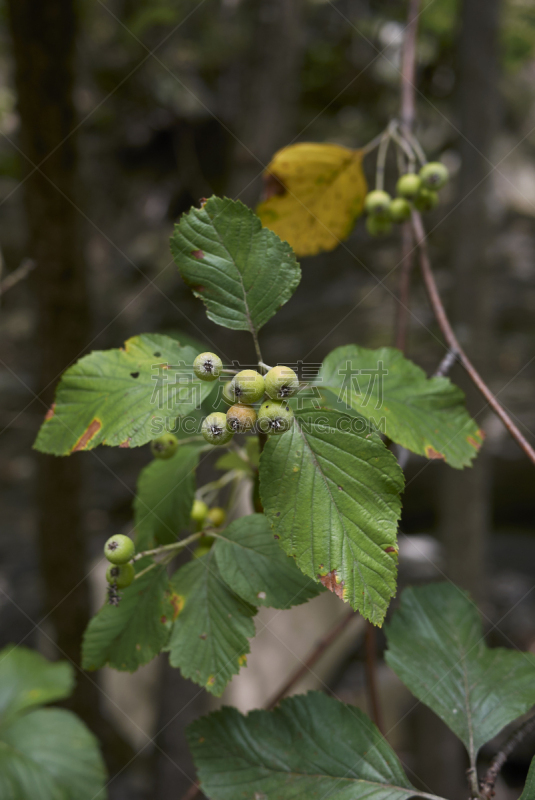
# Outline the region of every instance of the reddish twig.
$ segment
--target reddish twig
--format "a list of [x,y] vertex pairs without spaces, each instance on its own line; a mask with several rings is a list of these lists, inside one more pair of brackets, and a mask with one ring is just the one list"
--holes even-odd
[[378,693],[377,678],[377,659],[376,636],[376,629],[370,622],[366,622],[365,637],[365,658],[366,676],[368,699],[370,714],[379,731],[384,735],[384,731]]
[[460,345],[458,340],[454,333],[445,311],[433,274],[428,253],[424,227],[419,213],[413,211],[412,220],[413,228],[418,248],[422,273],[429,299],[438,324],[449,347],[456,352],[459,361],[488,404],[503,423],[508,431],[531,461],[535,464],[535,452],[476,370]]
[[535,715],[533,715],[522,724],[498,752],[495,756],[481,784],[481,797],[489,800],[495,795],[494,788],[497,777],[507,759],[512,753],[518,744],[530,733],[535,729]]

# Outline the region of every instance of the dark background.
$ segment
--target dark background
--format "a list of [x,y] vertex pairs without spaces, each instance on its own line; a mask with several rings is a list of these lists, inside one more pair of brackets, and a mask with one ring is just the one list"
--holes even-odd
[[[0,378],[2,385],[1,436],[0,643],[21,642],[78,663],[81,635],[91,611],[90,573],[107,536],[129,528],[136,475],[150,457],[146,447],[130,452],[102,449],[61,460],[38,455],[30,449],[61,372],[85,351],[119,346],[128,336],[151,331],[177,331],[210,343],[225,357],[246,361],[254,356],[248,336],[215,327],[179,277],[167,246],[174,220],[202,197],[222,193],[255,206],[261,193],[261,172],[276,149],[294,141],[331,141],[355,148],[368,142],[399,112],[399,62],[406,3],[356,0],[99,0],[95,2],[6,0],[0,4],[0,254],[3,279],[29,257],[37,263],[29,278],[1,296]],[[418,45],[417,133],[430,158],[442,158],[454,176],[438,209],[427,218],[430,248],[440,288],[459,337],[478,368],[527,438],[534,442],[535,312],[535,11],[530,0],[423,0]],[[535,649],[534,469],[457,368],[450,375],[467,391],[470,409],[488,435],[474,469],[461,472],[413,456],[409,462],[401,532],[412,535],[431,534],[439,541],[442,573],[471,590],[482,608],[491,644]],[[371,347],[392,344],[401,243],[397,234],[384,241],[370,240],[361,221],[343,247],[332,253],[302,260],[303,280],[292,300],[261,332],[266,362],[320,361],[332,348],[352,341]],[[141,752],[107,715],[98,676],[80,676],[72,704],[101,738],[112,774],[124,769],[109,785],[112,798],[178,798],[190,785],[180,770],[192,772],[181,736],[184,723],[207,707],[196,689],[163,667],[154,692],[152,735],[186,702],[187,711]],[[457,793],[463,770],[462,756],[426,710],[412,713],[403,752],[419,776],[435,791]],[[446,352],[416,272],[412,289],[408,354],[431,375]],[[504,775],[502,797],[517,797],[533,745],[528,743]],[[341,691],[361,668],[361,644],[333,671],[331,689]],[[401,579],[423,579],[417,565]],[[366,158],[366,172],[373,175],[374,156]]]

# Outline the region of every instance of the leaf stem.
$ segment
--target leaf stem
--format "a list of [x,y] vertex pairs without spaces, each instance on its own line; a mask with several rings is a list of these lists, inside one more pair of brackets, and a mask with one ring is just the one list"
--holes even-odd
[[378,147],[384,135],[384,131],[375,137],[367,144],[360,148],[360,151],[363,157],[370,152],[371,152]]
[[512,753],[518,744],[530,733],[535,729],[535,714],[526,720],[521,725],[505,743],[495,756],[481,784],[481,797],[490,800],[494,794],[494,788],[497,777],[507,759]]
[[[145,557],[151,556],[155,556],[167,553],[173,553],[178,552],[186,547],[190,544],[206,534],[205,530],[195,533],[186,538],[173,543],[148,550],[140,552],[134,556],[133,561],[138,561]],[[152,565],[136,575],[136,578],[148,571],[151,567],[156,565]]]
[[200,499],[211,492],[216,493],[239,475],[239,471],[234,469],[228,471],[218,479],[206,484],[198,489],[196,493],[198,499]]
[[503,423],[508,431],[531,461],[535,465],[535,451],[525,438],[483,380],[467,356],[454,333],[441,300],[431,267],[423,224],[419,213],[413,210],[412,223],[416,241],[419,250],[420,264],[427,292],[436,320],[449,347],[456,351],[458,359],[473,382],[494,412]]
[[254,344],[257,360],[259,364],[263,362],[263,360],[260,348],[257,334],[255,330],[251,325],[250,329]]
[[272,367],[271,367],[263,362],[264,361],[259,361],[258,364],[259,367],[266,373],[272,369]]
[[380,142],[377,156],[375,189],[381,191],[384,189],[384,176],[387,152],[391,137],[390,126],[383,134]]

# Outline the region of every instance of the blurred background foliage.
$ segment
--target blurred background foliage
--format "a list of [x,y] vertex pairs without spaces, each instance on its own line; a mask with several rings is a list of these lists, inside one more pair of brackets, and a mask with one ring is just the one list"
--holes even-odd
[[[46,277],[37,270],[0,299],[2,534],[0,541],[0,644],[24,641],[53,658],[66,654],[76,662],[84,619],[103,600],[102,544],[114,531],[130,532],[132,496],[139,469],[151,459],[147,448],[129,452],[103,449],[64,461],[38,458],[30,449],[59,371],[84,351],[118,346],[130,335],[158,330],[192,337],[217,350],[225,359],[249,362],[254,355],[246,335],[216,328],[179,278],[167,245],[174,221],[202,197],[226,194],[254,206],[261,196],[261,171],[277,149],[293,141],[330,141],[355,148],[368,142],[399,112],[399,68],[406,4],[394,0],[82,0],[73,4],[77,17],[73,87],[76,170],[72,174],[71,223],[61,210],[46,222],[75,226],[80,282],[71,288],[67,276],[60,308],[44,310]],[[533,442],[535,357],[535,8],[530,0],[423,0],[418,45],[417,134],[430,157],[444,160],[453,176],[440,207],[429,216],[430,244],[441,290],[466,349],[526,435]],[[472,590],[484,611],[491,643],[535,649],[535,537],[535,500],[532,468],[477,396],[469,391],[468,403],[488,435],[475,469],[451,476],[446,467],[414,457],[409,461],[401,532],[401,582],[449,576]],[[262,332],[266,362],[320,361],[334,346],[354,342],[370,347],[393,344],[400,243],[397,234],[384,241],[369,240],[361,221],[347,241],[333,253],[302,260],[303,278],[295,297]],[[112,775],[123,769],[109,787],[112,798],[175,798],[188,788],[192,771],[182,734],[185,722],[206,709],[205,697],[160,664],[134,684],[124,675],[80,676],[72,704],[100,736]],[[34,253],[27,195],[34,175],[22,148],[8,2],[0,2],[0,253],[3,278]],[[414,710],[395,742],[429,790],[462,792],[463,759],[428,712]],[[408,355],[432,374],[445,352],[417,273],[412,288]],[[328,667],[324,684],[350,702],[359,702],[362,673],[362,644],[353,642]],[[517,797],[532,742],[497,787],[502,797]],[[373,156],[364,162],[369,181],[373,180]],[[393,188],[396,167],[392,158],[387,186]],[[74,339],[62,320],[79,323]],[[451,378],[469,390],[457,367]],[[204,466],[201,481],[213,474],[211,464]],[[384,675],[385,700],[393,689]],[[52,321],[44,330],[39,320],[46,314]],[[65,151],[59,136],[57,158]]]

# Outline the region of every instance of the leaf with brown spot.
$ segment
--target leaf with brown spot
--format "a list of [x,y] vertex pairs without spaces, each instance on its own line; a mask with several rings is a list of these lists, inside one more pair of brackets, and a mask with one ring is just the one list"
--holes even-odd
[[72,448],[71,452],[79,451],[85,449],[90,442],[102,427],[102,422],[98,419],[93,419],[89,426],[76,443]]
[[441,453],[435,450],[430,444],[425,447],[425,454],[427,458],[435,460],[438,459],[445,460],[445,456]]
[[318,578],[322,585],[341,599],[344,599],[344,581],[336,581],[337,574],[336,570],[333,570],[325,575],[318,575]]

